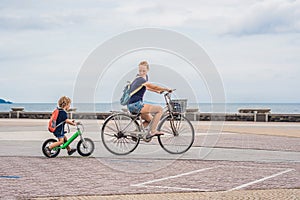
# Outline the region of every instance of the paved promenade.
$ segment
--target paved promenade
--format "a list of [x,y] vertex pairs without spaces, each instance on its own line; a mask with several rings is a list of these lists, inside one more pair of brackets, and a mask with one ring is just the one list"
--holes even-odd
[[41,148],[43,141],[52,136],[46,129],[47,120],[15,119],[0,119],[0,143],[1,147],[0,156],[0,193],[2,199],[24,199],[58,197],[62,199],[300,199],[300,123],[264,123],[242,122],[228,122],[224,124],[207,122],[194,122],[196,137],[193,147],[186,153],[182,155],[171,155],[163,151],[155,138],[149,143],[141,142],[138,148],[131,154],[127,156],[115,156],[106,151],[100,140],[100,128],[103,121],[89,120],[84,120],[85,128],[85,136],[95,140],[96,148],[92,157],[86,158],[81,157],[76,153],[69,157],[63,150],[58,157],[53,159],[47,159],[42,155]]

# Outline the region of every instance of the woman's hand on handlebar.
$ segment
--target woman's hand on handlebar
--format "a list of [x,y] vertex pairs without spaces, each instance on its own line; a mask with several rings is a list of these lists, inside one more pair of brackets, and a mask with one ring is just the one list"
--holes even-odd
[[177,89],[166,89],[165,91],[161,91],[160,94],[167,93],[171,93]]

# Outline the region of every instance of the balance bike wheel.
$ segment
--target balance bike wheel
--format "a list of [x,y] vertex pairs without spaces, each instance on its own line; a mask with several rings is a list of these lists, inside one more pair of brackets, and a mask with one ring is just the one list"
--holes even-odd
[[57,156],[60,152],[60,148],[58,148],[55,150],[52,149],[51,151],[51,155],[49,156],[46,152],[45,148],[48,147],[53,143],[57,142],[57,140],[55,139],[49,139],[45,141],[42,146],[42,151],[45,156],[49,158],[53,158]]
[[87,138],[84,138],[85,142],[82,141],[84,140],[80,140],[77,145],[77,149],[78,153],[82,156],[89,156],[93,153],[94,149],[94,143],[91,139]]

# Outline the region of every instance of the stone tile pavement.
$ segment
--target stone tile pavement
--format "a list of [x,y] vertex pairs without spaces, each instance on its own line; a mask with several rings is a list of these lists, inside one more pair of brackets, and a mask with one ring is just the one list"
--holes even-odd
[[[54,159],[48,159],[41,156],[0,156],[0,199],[128,199],[266,199],[300,199],[300,162],[255,162],[217,160],[213,161],[197,159],[189,160],[146,159],[125,157],[85,158],[73,156],[69,157],[63,154]],[[249,149],[270,150],[276,152],[300,152],[300,123],[281,123],[225,122],[223,129],[223,134],[211,134],[204,135],[200,134],[196,137],[195,146],[205,146],[203,142],[205,138],[215,137],[216,144],[211,147],[221,147],[231,149]],[[0,120],[0,140],[9,138],[19,143],[25,138],[31,145],[32,137],[39,145],[44,138],[49,136],[45,129],[45,120]],[[87,129],[98,140],[99,125],[93,121],[86,121]],[[196,133],[205,133],[209,128],[209,122],[199,125],[195,124]]]
[[[229,200],[227,199],[234,200],[300,200],[300,189],[273,189],[271,190],[247,190],[227,192],[193,192],[171,193],[147,194],[118,195],[89,196],[64,197],[54,197],[50,199],[57,200],[133,200],[131,199],[138,200],[160,200],[164,199],[185,200]],[[46,198],[36,198],[36,200],[43,200]]]
[[[216,161],[176,160],[160,170],[152,170],[153,166],[169,161],[161,160],[158,162],[154,160],[139,160],[139,162],[129,159],[108,159],[73,157],[60,157],[53,159],[49,159],[41,157],[1,157],[0,168],[0,193],[2,199],[23,199],[59,197],[71,197],[83,199],[92,199],[96,196],[103,196],[110,198],[114,197],[105,195],[129,195],[131,197],[143,199],[139,194],[166,195],[170,195],[171,200],[178,192],[183,199],[190,196],[201,197],[208,197],[214,194],[224,196],[238,191],[251,193],[253,189],[257,195],[265,195],[264,193],[256,190],[270,190],[278,188],[280,195],[287,195],[292,198],[297,194],[299,194],[299,190],[282,190],[285,189],[300,189],[300,163],[264,163],[242,162]],[[150,169],[145,173],[138,173],[127,172],[142,167]],[[119,165],[119,171],[112,167],[116,164]],[[211,193],[209,192],[228,191],[224,193]],[[193,192],[191,193],[180,193],[182,192]],[[113,196],[118,199],[120,196]]]

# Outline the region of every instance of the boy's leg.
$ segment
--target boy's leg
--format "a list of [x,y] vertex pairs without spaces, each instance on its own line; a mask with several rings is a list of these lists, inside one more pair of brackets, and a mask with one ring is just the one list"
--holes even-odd
[[[65,135],[64,137],[63,140],[64,138],[64,143],[67,142],[67,137]],[[67,151],[70,151],[71,149],[69,145],[66,147]]]
[[54,143],[52,143],[49,147],[50,151],[51,150],[55,147],[62,145],[64,142],[64,138],[58,138],[58,141]]
[[[68,154],[68,155],[72,155],[75,151],[76,153],[76,149],[71,149],[69,145],[66,147]],[[64,139],[64,142],[67,142],[67,138],[65,135],[63,139]]]
[[[54,143],[53,143],[48,147],[50,151],[55,147],[62,145],[63,143],[67,141],[67,137],[65,136],[61,138],[58,138],[59,141]],[[68,155],[72,155],[76,150],[77,149],[71,149],[68,145],[67,147]]]

